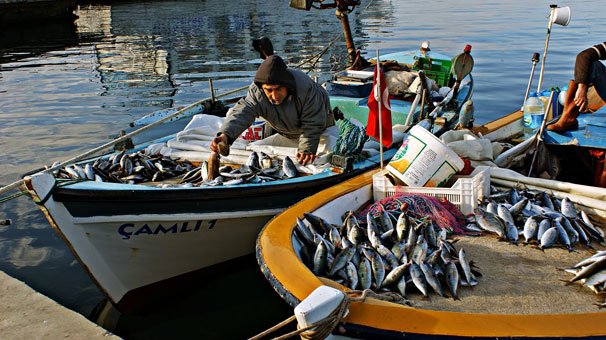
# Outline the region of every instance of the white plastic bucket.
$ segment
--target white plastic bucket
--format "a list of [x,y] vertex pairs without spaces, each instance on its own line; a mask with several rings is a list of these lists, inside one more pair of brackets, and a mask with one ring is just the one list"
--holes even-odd
[[571,12],[570,7],[566,6],[567,7],[559,7],[555,8],[552,19],[552,22],[557,24],[559,25],[566,26],[570,23],[571,17]]
[[462,159],[429,131],[419,126],[414,126],[410,131],[408,136],[387,166],[388,170],[407,185],[414,187],[437,187],[441,186],[453,175],[464,167],[464,163]]

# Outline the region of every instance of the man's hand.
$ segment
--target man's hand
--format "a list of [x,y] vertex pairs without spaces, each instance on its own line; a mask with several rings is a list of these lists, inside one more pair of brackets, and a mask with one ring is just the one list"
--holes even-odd
[[213,139],[210,145],[211,152],[212,151],[217,153],[221,153],[220,152],[218,144],[220,143],[223,143],[227,145],[228,140],[226,135],[223,133],[221,133],[221,134]]
[[315,160],[316,156],[316,155],[309,152],[303,151],[297,151],[296,157],[299,163],[302,165],[310,164]]
[[584,112],[586,110],[588,102],[587,97],[587,93],[588,89],[586,84],[580,83],[579,82],[578,86],[574,99],[574,101],[575,105],[579,107],[580,112]]

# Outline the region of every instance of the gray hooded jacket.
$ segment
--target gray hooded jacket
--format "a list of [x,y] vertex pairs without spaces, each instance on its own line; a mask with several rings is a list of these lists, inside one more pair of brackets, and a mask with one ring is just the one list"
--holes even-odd
[[[321,134],[325,128],[334,125],[334,121],[327,92],[321,86],[299,70],[288,69],[281,58],[275,55],[267,58],[259,68],[255,77],[255,82],[250,85],[246,98],[241,99],[229,112],[220,130],[227,135],[230,144],[260,116],[264,119],[279,133],[288,138],[299,140],[298,150],[316,154]],[[274,105],[269,101],[261,87],[262,84],[281,85],[287,87],[289,94],[280,105]]]

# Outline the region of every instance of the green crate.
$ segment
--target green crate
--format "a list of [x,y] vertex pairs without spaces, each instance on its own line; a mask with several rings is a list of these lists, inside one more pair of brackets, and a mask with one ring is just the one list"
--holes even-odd
[[436,82],[439,87],[448,86],[450,82],[451,78],[451,68],[452,62],[451,60],[435,59],[431,59],[431,65],[429,58],[419,57],[416,61],[414,65],[414,70],[419,70],[423,69],[428,77]]

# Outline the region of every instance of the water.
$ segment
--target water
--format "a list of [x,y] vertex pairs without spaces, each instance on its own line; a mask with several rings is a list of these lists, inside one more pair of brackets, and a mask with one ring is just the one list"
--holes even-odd
[[[18,180],[20,174],[58,160],[64,160],[97,146],[139,116],[162,108],[187,104],[209,96],[208,80],[212,78],[218,93],[245,85],[251,81],[260,59],[250,46],[251,39],[265,35],[272,39],[276,52],[296,64],[318,53],[334,39],[334,43],[315,65],[304,70],[319,76],[344,67],[345,45],[341,36],[341,27],[332,10],[297,11],[288,7],[288,1],[265,0],[237,2],[197,1],[120,2],[81,6],[75,24],[59,23],[0,29],[0,149],[0,185]],[[453,55],[460,52],[467,43],[473,46],[475,88],[473,96],[477,122],[485,122],[521,108],[530,72],[532,52],[543,52],[550,1],[411,1],[365,0],[349,17],[356,45],[367,55],[417,49],[423,40],[430,40],[433,50]],[[292,310],[282,302],[265,281],[252,257],[239,266],[227,270],[228,274],[212,278],[205,282],[185,300],[178,300],[162,309],[143,316],[116,318],[110,325],[115,333],[127,338],[207,337],[250,337],[289,316]],[[0,218],[12,218],[13,225],[0,227],[0,269],[19,279],[71,309],[88,316],[103,297],[33,203],[25,196],[0,205]],[[604,41],[603,3],[596,1],[561,1],[559,6],[572,6],[572,21],[568,27],[553,25],[544,78],[544,86],[565,85],[572,76],[575,54],[592,44]],[[539,62],[532,90],[536,89],[540,66]]]

